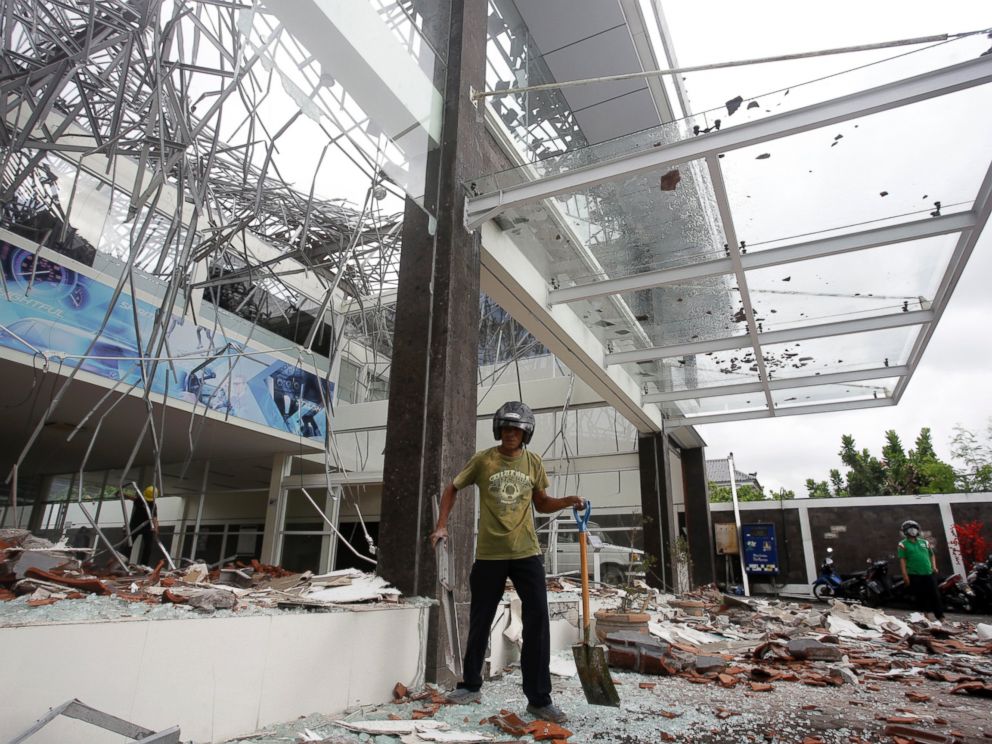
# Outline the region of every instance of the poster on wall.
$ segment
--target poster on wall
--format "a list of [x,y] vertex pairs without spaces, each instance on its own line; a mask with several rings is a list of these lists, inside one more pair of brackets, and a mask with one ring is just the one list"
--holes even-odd
[[[131,295],[121,294],[113,304],[113,288],[56,262],[0,240],[0,269],[4,283],[0,301],[0,346],[31,354],[41,353],[108,379],[129,384],[141,381],[154,367],[148,361],[142,368],[141,355],[151,337],[157,308],[142,300],[132,303]],[[151,391],[309,439],[323,439],[327,428],[327,409],[334,385],[310,371],[227,337],[218,327],[200,325],[175,314],[168,321],[162,354],[171,360],[155,365]],[[94,337],[103,325],[95,344]]]
[[770,523],[742,524],[741,532],[744,554],[745,568],[748,574],[769,575],[779,574],[775,525]]

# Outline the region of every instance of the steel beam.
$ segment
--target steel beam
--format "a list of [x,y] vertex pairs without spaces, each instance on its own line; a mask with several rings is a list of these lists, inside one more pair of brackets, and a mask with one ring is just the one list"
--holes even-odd
[[[781,379],[772,379],[768,381],[768,388],[772,391],[820,385],[839,384],[892,377],[902,377],[910,373],[910,368],[904,364],[899,366],[881,367],[855,371],[823,374]],[[650,403],[672,402],[682,400],[698,399],[759,392],[763,391],[764,385],[760,382],[754,382],[710,387],[650,394],[644,396],[641,402]]]
[[[975,212],[970,211],[897,224],[885,227],[753,252],[741,256],[742,267],[747,271],[824,257],[959,232],[974,227],[977,219]],[[689,265],[657,270],[624,277],[593,282],[551,291],[548,298],[549,304],[553,305],[657,287],[731,273],[733,268],[730,258],[720,258]]]
[[798,415],[804,415],[854,410],[869,408],[892,406],[896,404],[895,398],[881,398],[879,399],[844,401],[831,403],[781,408],[776,408],[773,412],[766,409],[668,419],[666,421],[666,430],[699,425],[728,422]]
[[714,194],[723,227],[728,256],[731,262],[738,286],[742,306],[748,330],[748,336],[754,355],[759,378],[763,385],[762,391],[769,409],[774,409],[771,393],[767,386],[768,375],[759,338],[759,334],[749,290],[746,274],[741,261],[742,257],[725,182],[718,159],[714,156],[707,156],[706,163],[711,180]]
[[472,229],[503,211],[559,194],[579,191],[616,179],[738,149],[918,102],[972,87],[992,82],[992,54],[820,103],[669,144],[641,150],[591,166],[549,176],[530,182],[510,186],[466,200],[466,226]]
[[[962,232],[940,284],[934,295],[933,305],[934,323],[924,329],[917,339],[909,355],[909,366],[913,371],[921,358],[936,326],[936,322],[942,315],[953,290],[957,284],[968,260],[992,215],[992,164],[990,164],[976,198],[974,212],[976,219],[973,229]],[[897,386],[894,392],[894,398],[898,401],[901,397],[910,378],[906,376]]]
[[[758,341],[762,346],[771,344],[786,343],[811,339],[930,323],[937,319],[933,310],[920,310],[882,315],[868,318],[812,325],[767,332],[758,334]],[[703,353],[732,350],[751,346],[750,336],[742,335],[712,340],[626,351],[607,354],[605,358],[605,366],[635,362],[687,356]]]

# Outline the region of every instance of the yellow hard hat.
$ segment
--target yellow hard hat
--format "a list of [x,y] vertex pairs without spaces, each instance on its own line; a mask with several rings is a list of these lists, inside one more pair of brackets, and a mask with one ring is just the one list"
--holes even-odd
[[157,492],[154,486],[148,485],[144,490],[143,495],[145,500],[150,502],[154,500],[157,494]]

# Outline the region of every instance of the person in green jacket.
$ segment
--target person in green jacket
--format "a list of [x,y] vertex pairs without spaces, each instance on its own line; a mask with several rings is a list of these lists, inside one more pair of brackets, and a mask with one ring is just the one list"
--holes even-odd
[[935,554],[928,541],[920,536],[921,531],[918,523],[913,520],[905,520],[900,528],[905,538],[899,543],[897,552],[904,582],[911,589],[921,613],[932,612],[938,621],[944,617],[943,607],[936,579],[937,567]]

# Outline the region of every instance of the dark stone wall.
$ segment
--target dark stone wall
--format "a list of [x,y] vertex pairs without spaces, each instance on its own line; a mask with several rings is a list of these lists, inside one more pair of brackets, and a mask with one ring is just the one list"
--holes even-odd
[[[863,570],[869,559],[889,561],[890,576],[898,576],[897,547],[902,537],[898,527],[907,519],[917,520],[936,551],[939,574],[946,575],[952,572],[951,559],[938,504],[917,502],[898,505],[845,506],[842,498],[834,503],[807,509],[816,566],[824,559],[828,547],[834,548],[832,556],[838,571],[848,573]],[[807,583],[798,509],[783,509],[741,510],[742,523],[770,522],[775,524],[782,572],[776,579],[777,583]],[[953,517],[956,523],[979,521],[984,524],[983,537],[992,543],[992,502],[950,504]],[[712,523],[734,523],[733,511],[711,512]],[[726,580],[725,559],[715,555],[717,580],[721,584]],[[732,560],[733,581],[739,581],[739,561],[735,555]]]
[[904,520],[913,519],[917,521],[936,552],[939,572],[951,573],[950,557],[937,504],[910,504],[891,506],[817,508],[809,510],[811,534],[817,566],[826,554],[826,547],[833,547],[833,557],[836,569],[843,573],[863,570],[868,560],[888,560],[890,564],[890,576],[898,575],[897,546],[902,537],[899,528]]

